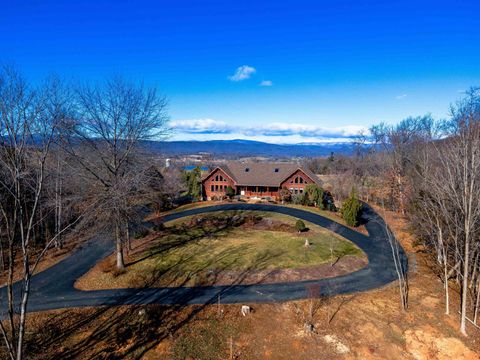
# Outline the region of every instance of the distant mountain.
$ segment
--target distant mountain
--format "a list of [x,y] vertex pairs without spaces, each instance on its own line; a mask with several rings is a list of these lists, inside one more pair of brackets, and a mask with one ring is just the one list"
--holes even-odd
[[213,140],[209,141],[165,141],[161,142],[153,141],[147,141],[142,144],[148,150],[169,156],[182,155],[188,155],[202,153],[210,153],[215,156],[232,157],[244,157],[255,156],[280,158],[289,157],[299,157],[328,156],[331,152],[348,155],[352,153],[352,145],[347,143],[319,143],[313,144],[309,143],[291,144],[273,144],[256,141],[244,140]]

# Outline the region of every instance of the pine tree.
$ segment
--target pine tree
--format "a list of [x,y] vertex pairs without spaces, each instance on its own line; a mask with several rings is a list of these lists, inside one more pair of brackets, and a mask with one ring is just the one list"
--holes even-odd
[[343,204],[341,212],[344,219],[348,226],[358,226],[358,220],[361,210],[362,205],[358,198],[355,188],[353,187],[349,197]]

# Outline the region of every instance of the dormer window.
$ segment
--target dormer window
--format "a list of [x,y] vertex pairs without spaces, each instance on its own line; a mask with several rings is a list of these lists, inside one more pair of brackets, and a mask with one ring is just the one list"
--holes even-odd
[[278,167],[277,169],[276,167],[274,170],[275,173],[278,173],[279,171]]
[[249,168],[245,168],[245,172],[249,172],[250,169]]

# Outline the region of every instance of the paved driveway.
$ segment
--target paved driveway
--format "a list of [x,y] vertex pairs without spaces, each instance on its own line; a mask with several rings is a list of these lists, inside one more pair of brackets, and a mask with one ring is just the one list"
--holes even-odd
[[[397,279],[390,246],[386,238],[384,220],[370,208],[366,207],[363,216],[369,236],[361,234],[322,216],[304,210],[274,205],[232,203],[192,209],[164,216],[165,221],[177,219],[182,217],[210,212],[232,210],[247,210],[272,211],[296,217],[329,229],[353,242],[365,252],[369,262],[367,266],[355,272],[338,277],[325,279],[268,284],[194,287],[132,289],[120,289],[85,291],[78,290],[73,287],[76,280],[91,269],[98,261],[112,253],[114,242],[99,238],[93,238],[67,258],[48,269],[34,276],[32,280],[32,291],[28,306],[28,311],[37,311],[71,307],[132,304],[204,304],[217,302],[219,295],[222,303],[245,303],[282,301],[306,298],[312,285],[324,295],[330,295],[359,292],[381,287]],[[6,305],[6,292],[4,287],[0,292],[0,300],[3,310]],[[406,270],[407,260],[403,250],[400,246],[400,254]],[[17,285],[16,292],[21,289]]]

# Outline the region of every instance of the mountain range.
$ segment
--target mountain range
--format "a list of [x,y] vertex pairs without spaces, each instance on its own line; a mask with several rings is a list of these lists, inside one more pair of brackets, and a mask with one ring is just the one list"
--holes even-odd
[[327,156],[332,153],[348,155],[352,153],[352,144],[346,143],[309,143],[287,144],[274,144],[256,141],[246,140],[212,140],[208,141],[145,141],[143,145],[145,149],[168,156],[191,155],[201,153],[210,153],[216,157],[220,156],[229,158],[238,157],[248,157],[255,156],[280,158],[285,157],[315,157]]

